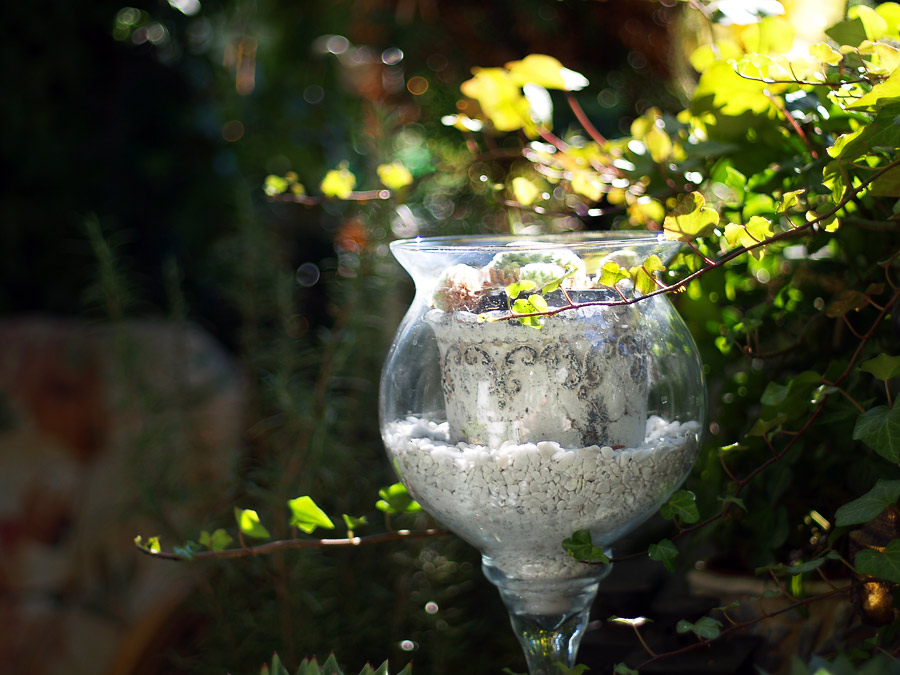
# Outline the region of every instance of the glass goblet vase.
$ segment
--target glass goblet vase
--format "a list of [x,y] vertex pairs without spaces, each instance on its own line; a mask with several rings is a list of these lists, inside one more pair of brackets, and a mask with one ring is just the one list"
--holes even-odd
[[557,673],[554,662],[572,667],[598,585],[610,566],[584,564],[567,553],[561,542],[576,531],[589,531],[594,544],[608,551],[611,544],[649,518],[683,481],[695,461],[703,428],[706,405],[701,362],[688,329],[664,294],[641,297],[632,281],[653,255],[667,263],[679,246],[652,232],[552,234],[541,238],[488,236],[423,238],[393,242],[391,251],[415,281],[416,296],[395,336],[383,370],[380,395],[381,431],[392,465],[412,496],[436,519],[482,553],[484,575],[499,589],[532,675]]

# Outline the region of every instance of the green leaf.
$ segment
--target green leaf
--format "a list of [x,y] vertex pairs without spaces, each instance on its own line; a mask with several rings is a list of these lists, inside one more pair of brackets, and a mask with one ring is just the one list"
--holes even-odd
[[883,353],[862,363],[860,367],[862,371],[870,373],[880,380],[887,381],[900,375],[900,356],[891,356]]
[[675,572],[674,562],[678,555],[678,550],[674,543],[668,539],[662,539],[659,543],[651,544],[648,548],[648,554],[651,559],[663,563],[667,570],[671,572]]
[[290,525],[297,527],[307,534],[312,533],[318,526],[327,529],[334,529],[334,524],[324,511],[317,505],[311,497],[307,496],[303,496],[287,501],[291,512]]
[[700,192],[694,192],[680,196],[673,208],[664,220],[663,227],[666,239],[688,242],[711,233],[713,229],[719,222],[719,213],[712,207],[706,205],[705,197]]
[[800,206],[800,197],[807,191],[804,189],[800,189],[798,190],[790,191],[783,194],[781,201],[776,207],[776,213],[781,214],[787,213],[789,211]]
[[609,563],[609,559],[602,548],[593,545],[591,534],[588,530],[578,530],[573,533],[570,538],[563,540],[562,546],[565,551],[576,560],[586,562],[599,562],[605,564]]
[[218,528],[211,535],[207,530],[202,531],[199,540],[200,544],[214,551],[220,551],[225,549],[234,540],[223,528]]
[[890,408],[886,406],[879,406],[869,410],[858,418],[853,433],[853,439],[862,441],[874,451],[892,463],[897,463],[900,458],[900,407],[895,405]]
[[546,300],[542,295],[538,294],[533,294],[529,296],[528,301],[532,307],[532,311],[543,312],[548,310],[549,306]]
[[612,288],[620,281],[630,278],[628,272],[620,267],[619,264],[613,261],[607,261],[601,268],[598,281],[601,285]]
[[235,519],[242,533],[250,537],[262,539],[271,537],[268,531],[260,522],[259,517],[256,511],[251,509],[241,509],[234,506],[234,511]]
[[379,490],[379,495],[381,498],[376,504],[376,508],[390,515],[406,513],[413,513],[421,511],[421,507],[409,494],[405,486],[401,483],[396,483]]
[[356,517],[346,514],[342,514],[343,520],[348,531],[354,531],[364,526],[368,525],[367,517],[365,516]]
[[614,675],[639,675],[638,671],[634,670],[623,663],[616,663],[613,671]]
[[888,77],[888,79],[874,86],[868,93],[846,107],[856,110],[875,110],[888,103],[896,103],[898,98],[900,98],[900,70],[897,70]]
[[900,539],[894,539],[887,544],[883,552],[870,549],[861,550],[856,555],[854,562],[857,572],[862,575],[867,575],[900,584]]
[[835,515],[835,526],[842,527],[865,523],[873,519],[890,506],[896,505],[900,497],[900,480],[889,480],[879,479],[871,490],[860,497],[838,508]]
[[512,300],[516,299],[520,294],[537,288],[537,283],[529,279],[519,281],[508,285],[505,290],[509,298]]
[[804,574],[815,570],[821,567],[826,561],[840,558],[836,552],[830,552],[827,555],[802,563],[793,564],[785,567],[785,571],[790,575],[793,576]]
[[706,616],[699,619],[696,623],[692,623],[686,620],[679,620],[676,625],[676,631],[681,634],[692,632],[700,638],[706,640],[713,640],[720,636],[722,623],[710,617]]
[[696,502],[696,497],[693,492],[685,490],[679,490],[673,494],[668,503],[661,507],[659,512],[662,518],[669,519],[680,518],[684,523],[689,524],[698,522],[699,518],[699,512]]

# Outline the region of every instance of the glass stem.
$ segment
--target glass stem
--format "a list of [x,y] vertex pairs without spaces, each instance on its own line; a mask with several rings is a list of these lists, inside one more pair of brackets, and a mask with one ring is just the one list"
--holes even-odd
[[589,619],[589,609],[569,615],[547,616],[530,616],[510,614],[511,623],[525,655],[530,675],[562,675],[563,671],[556,666],[561,663],[571,669],[574,665],[579,646]]
[[591,567],[584,577],[557,579],[522,579],[509,577],[496,567],[488,556],[483,556],[483,570],[485,575],[498,589],[509,614],[512,627],[524,651],[530,675],[563,675],[556,663],[570,668],[574,666],[581,640],[589,620],[591,604],[596,596],[600,580],[610,572],[611,565]]

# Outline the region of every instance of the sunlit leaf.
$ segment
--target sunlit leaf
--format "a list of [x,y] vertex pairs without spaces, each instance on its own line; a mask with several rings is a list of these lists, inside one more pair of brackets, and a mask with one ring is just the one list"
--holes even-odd
[[800,197],[807,191],[804,189],[799,189],[784,193],[780,202],[776,208],[776,213],[783,214],[799,206],[800,206]]
[[348,531],[354,531],[369,524],[366,516],[353,517],[347,514],[342,514],[343,521]]
[[519,176],[512,179],[512,188],[513,194],[517,202],[524,206],[529,206],[540,198],[541,191],[532,181],[527,178]]
[[513,131],[522,128],[531,122],[528,102],[524,96],[520,85],[504,68],[473,68],[474,77],[462,83],[460,87],[463,94],[478,101],[484,114],[489,118],[496,130],[503,131]]
[[887,23],[884,17],[870,7],[862,5],[855,5],[849,9],[847,15],[850,20],[857,19],[861,22],[867,39],[872,40],[877,40],[883,37],[888,31]]
[[263,539],[271,537],[268,531],[261,523],[257,511],[250,509],[242,509],[234,506],[234,511],[235,519],[241,532],[245,535],[255,538]]
[[811,56],[828,65],[835,66],[843,60],[843,55],[825,42],[820,42],[810,46],[809,51]]
[[421,505],[412,499],[403,483],[395,483],[387,487],[380,489],[378,494],[382,498],[376,502],[376,508],[390,515],[405,513],[413,513],[421,511]]
[[865,523],[875,518],[887,508],[896,505],[900,497],[900,480],[889,480],[879,479],[871,490],[857,499],[847,503],[838,508],[835,514],[835,524],[839,527],[855,525]]
[[538,285],[533,279],[525,279],[506,286],[505,291],[510,299],[516,299],[521,293],[536,289]]
[[857,110],[873,110],[886,103],[895,103],[900,96],[900,69],[891,74],[888,79],[875,85],[870,92],[855,101],[846,107]]
[[853,433],[853,439],[862,441],[878,454],[895,464],[900,460],[900,407],[896,405],[889,407],[885,406],[878,406],[867,411],[858,417]]
[[379,179],[385,187],[391,190],[399,190],[412,183],[413,179],[411,172],[400,162],[392,162],[392,163],[379,165],[376,169]]
[[274,196],[285,193],[288,189],[289,185],[288,181],[283,177],[275,175],[269,175],[265,177],[264,188],[264,193],[269,196]]
[[666,239],[690,242],[699,237],[710,234],[719,221],[719,213],[712,207],[706,205],[705,197],[700,192],[692,192],[680,197],[673,208],[666,217],[663,224]]
[[513,80],[519,84],[534,83],[546,88],[573,91],[580,90],[589,84],[588,80],[581,74],[564,67],[557,59],[551,56],[540,54],[530,54],[521,60],[509,62],[505,64]]
[[630,278],[628,272],[620,267],[615,261],[607,261],[601,268],[598,283],[607,287],[614,287],[620,281],[625,280]]
[[308,534],[314,531],[318,526],[327,529],[334,529],[334,524],[324,511],[317,505],[311,497],[307,496],[302,496],[288,501],[288,505],[291,513],[290,525],[297,527]]
[[351,195],[356,184],[356,178],[353,173],[349,171],[347,162],[342,162],[338,167],[327,172],[320,185],[320,189],[323,195],[340,199],[346,199]]
[[601,200],[606,189],[606,185],[598,173],[590,170],[579,170],[572,172],[572,176],[570,182],[570,186],[573,191],[595,202]]

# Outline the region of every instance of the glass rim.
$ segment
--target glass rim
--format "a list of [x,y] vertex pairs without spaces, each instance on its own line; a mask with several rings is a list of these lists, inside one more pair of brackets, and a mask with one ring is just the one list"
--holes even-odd
[[392,251],[447,252],[463,250],[496,252],[511,249],[528,251],[563,246],[574,250],[595,248],[599,244],[607,246],[624,246],[636,244],[679,245],[678,241],[666,239],[663,231],[637,230],[625,230],[623,231],[576,231],[538,235],[490,234],[457,235],[409,238],[396,240],[389,244]]

